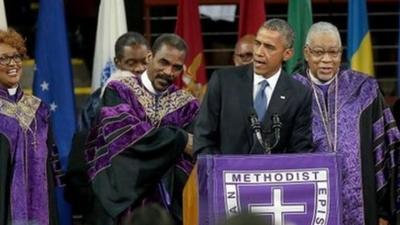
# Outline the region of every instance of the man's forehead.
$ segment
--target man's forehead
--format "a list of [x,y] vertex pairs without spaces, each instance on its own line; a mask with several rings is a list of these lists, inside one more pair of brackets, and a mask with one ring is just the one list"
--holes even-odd
[[340,46],[339,36],[338,38],[336,34],[325,32],[319,32],[321,33],[316,33],[310,37],[310,45],[314,46],[333,47],[339,48]]

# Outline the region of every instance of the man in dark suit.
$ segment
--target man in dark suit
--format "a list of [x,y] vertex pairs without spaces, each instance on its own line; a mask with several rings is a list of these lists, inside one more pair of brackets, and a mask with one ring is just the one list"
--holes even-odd
[[256,137],[253,127],[249,121],[249,117],[256,111],[263,131],[263,139],[267,142],[269,147],[275,145],[272,149],[272,153],[306,152],[312,148],[311,121],[311,92],[301,84],[290,77],[282,70],[282,63],[290,59],[293,53],[294,32],[285,20],[278,19],[271,19],[264,23],[257,32],[254,48],[254,60],[253,64],[215,71],[208,85],[208,90],[202,103],[195,127],[194,136],[194,146],[195,154],[259,154],[265,152],[265,146],[261,145]]

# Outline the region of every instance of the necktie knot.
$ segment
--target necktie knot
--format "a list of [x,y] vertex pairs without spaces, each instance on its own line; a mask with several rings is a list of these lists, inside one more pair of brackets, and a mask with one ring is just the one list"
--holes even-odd
[[257,91],[254,103],[254,107],[260,121],[264,119],[263,118],[265,114],[267,106],[267,97],[265,92],[265,88],[269,85],[267,81],[265,80],[263,80],[258,83],[258,91]]

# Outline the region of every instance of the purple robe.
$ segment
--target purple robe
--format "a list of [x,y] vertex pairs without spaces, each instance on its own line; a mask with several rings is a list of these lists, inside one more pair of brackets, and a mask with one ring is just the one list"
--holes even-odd
[[49,185],[52,181],[49,180],[48,160],[49,152],[47,145],[49,114],[48,108],[37,98],[33,96],[25,95],[19,87],[14,97],[9,95],[7,89],[0,89],[0,118],[1,154],[2,158],[0,163],[2,172],[0,177],[1,181],[0,193],[1,207],[1,224],[7,224],[20,225],[24,224],[47,225],[52,224],[49,193],[50,189]]
[[[103,104],[96,128],[90,132],[86,147],[86,158],[89,165],[88,174],[92,181],[92,186],[96,197],[106,211],[115,220],[131,208],[140,205],[153,197],[148,194],[150,189],[158,188],[158,193],[163,199],[167,208],[171,203],[171,197],[164,185],[160,185],[160,179],[164,179],[165,175],[171,172],[171,167],[176,168],[185,174],[190,172],[191,164],[183,155],[183,149],[186,142],[186,133],[182,130],[191,125],[198,111],[199,103],[194,97],[184,90],[178,90],[176,86],[172,85],[162,94],[157,96],[149,92],[135,76],[112,81],[108,84],[103,97]],[[126,163],[125,167],[121,166]]]
[[[394,221],[399,211],[399,201],[398,197],[399,183],[398,175],[400,143],[400,134],[389,108],[385,104],[379,89],[377,81],[362,74],[351,70],[341,70],[334,81],[330,85],[326,98],[328,111],[328,128],[336,142],[336,152],[342,156],[343,160],[342,179],[343,225],[376,225],[379,217]],[[320,111],[314,94],[313,96],[313,135],[315,150],[319,152],[330,152],[333,148],[329,146],[327,136]],[[295,74],[295,78],[311,88],[311,81],[305,75]],[[325,104],[323,91],[318,86],[315,90],[321,104]],[[335,106],[337,113],[337,138],[334,137],[335,129]],[[337,87],[337,99],[334,95]]]

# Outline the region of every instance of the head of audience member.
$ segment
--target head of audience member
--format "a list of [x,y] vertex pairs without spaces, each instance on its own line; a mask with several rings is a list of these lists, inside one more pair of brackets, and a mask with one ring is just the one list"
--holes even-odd
[[21,77],[22,73],[22,61],[26,56],[27,50],[25,45],[25,41],[19,33],[12,29],[6,30],[0,30],[0,86],[7,88],[13,88],[17,87]]
[[133,211],[129,218],[122,224],[125,225],[175,225],[175,224],[173,220],[166,210],[156,204],[149,204],[151,205],[146,205],[137,209]]
[[265,217],[254,215],[256,214],[246,213],[242,213],[231,217],[227,219],[221,223],[218,224],[220,225],[271,225],[271,223],[267,221]]
[[248,34],[239,39],[235,46],[234,52],[233,59],[235,66],[238,66],[248,64],[253,62],[253,51],[255,36],[250,34]]
[[259,75],[261,75],[266,78],[268,78],[277,73],[282,66],[282,63],[288,60],[292,57],[294,52],[293,48],[294,38],[295,38],[293,29],[291,27],[287,22],[281,19],[270,19],[263,24],[259,29],[256,36],[254,44],[254,54],[253,58],[254,72]]
[[306,39],[304,50],[304,55],[310,72],[312,76],[323,82],[331,80],[338,72],[340,67],[342,54],[342,45],[340,35],[337,27],[330,23],[326,22],[319,22],[312,25],[309,30]]
[[184,40],[177,35],[173,34],[163,34],[157,38],[153,44],[152,48],[152,52],[153,56],[149,63],[147,73],[150,80],[154,88],[158,92],[164,92],[175,80],[184,70],[184,63],[186,56],[187,50],[187,46]]
[[115,44],[115,55],[114,62],[116,66],[119,70],[128,71],[132,73],[137,76],[141,75],[147,68],[148,63],[151,58],[151,53],[150,48],[145,38],[140,34],[136,32],[127,32],[118,38]]

